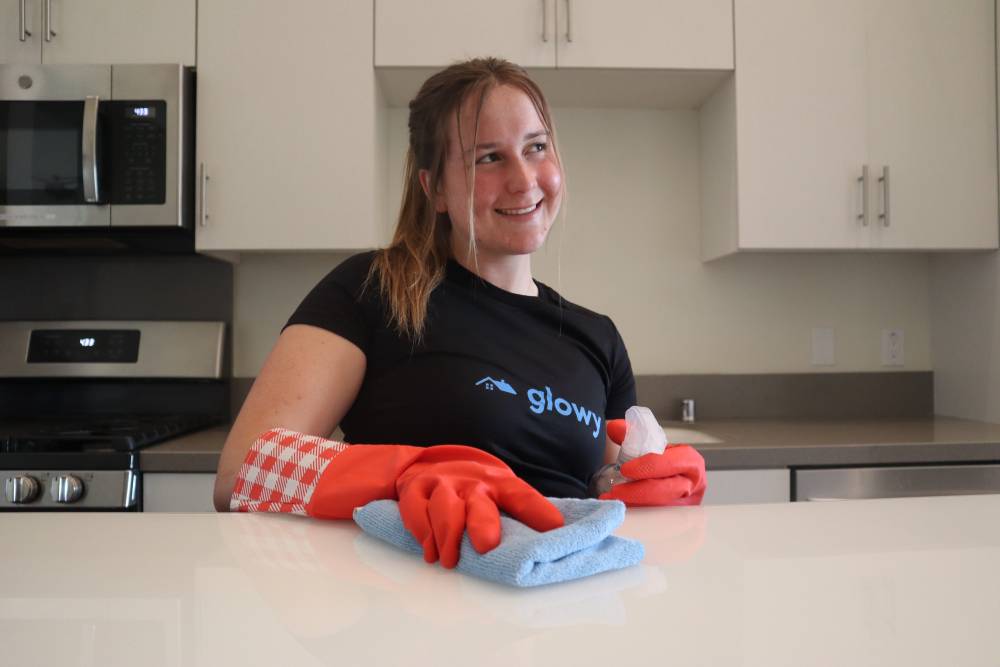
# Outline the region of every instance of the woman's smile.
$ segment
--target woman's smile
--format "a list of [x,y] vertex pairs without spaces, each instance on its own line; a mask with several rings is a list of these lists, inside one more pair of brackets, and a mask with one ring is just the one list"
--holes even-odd
[[506,217],[517,219],[530,219],[533,213],[539,210],[543,199],[535,203],[522,208],[500,208],[494,209],[496,212]]

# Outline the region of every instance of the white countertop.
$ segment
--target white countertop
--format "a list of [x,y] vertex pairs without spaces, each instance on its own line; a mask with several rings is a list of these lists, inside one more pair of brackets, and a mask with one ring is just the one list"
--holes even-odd
[[20,513],[0,514],[0,648],[4,665],[539,665],[851,665],[999,665],[1000,654],[1000,495],[631,510],[617,534],[642,539],[647,556],[639,567],[538,589],[513,589],[481,581],[422,562],[362,534],[353,524],[274,515],[220,515]]

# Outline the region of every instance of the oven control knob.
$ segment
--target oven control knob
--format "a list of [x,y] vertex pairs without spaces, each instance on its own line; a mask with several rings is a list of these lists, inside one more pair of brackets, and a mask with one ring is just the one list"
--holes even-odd
[[51,479],[51,496],[54,501],[58,503],[73,503],[80,499],[83,494],[84,488],[83,482],[77,477],[73,475],[60,475]]
[[5,479],[4,490],[6,499],[11,503],[20,504],[28,503],[32,501],[38,496],[39,490],[39,482],[34,478],[27,475],[18,475],[18,476]]

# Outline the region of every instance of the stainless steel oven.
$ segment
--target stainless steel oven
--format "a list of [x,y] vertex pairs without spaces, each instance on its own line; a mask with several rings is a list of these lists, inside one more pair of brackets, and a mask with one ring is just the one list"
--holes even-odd
[[9,64],[0,67],[0,239],[9,246],[18,239],[32,248],[32,239],[77,236],[90,231],[90,238],[110,238],[149,230],[174,231],[193,240],[193,71],[180,65],[29,65]]
[[41,321],[0,323],[0,512],[60,510],[141,511],[142,470],[139,466],[140,449],[188,432],[227,422],[229,413],[229,387],[227,377],[224,322],[172,321]]

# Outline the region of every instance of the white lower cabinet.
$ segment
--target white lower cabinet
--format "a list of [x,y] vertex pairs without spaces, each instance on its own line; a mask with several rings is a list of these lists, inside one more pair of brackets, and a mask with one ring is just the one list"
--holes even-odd
[[216,473],[144,473],[142,478],[143,512],[174,512],[183,513],[214,512],[213,495]]
[[791,502],[791,481],[790,472],[787,468],[777,469],[730,470],[707,470],[707,489],[703,501],[704,505],[768,503]]

